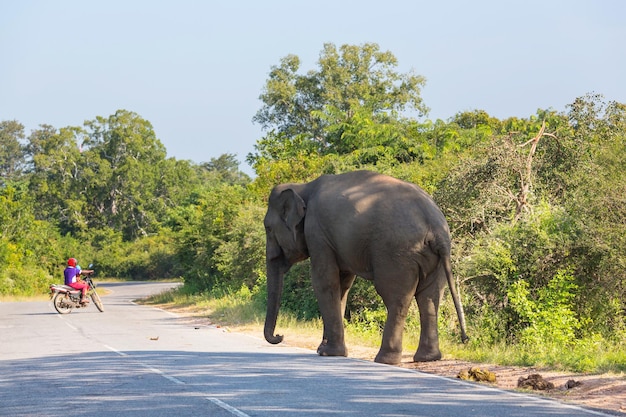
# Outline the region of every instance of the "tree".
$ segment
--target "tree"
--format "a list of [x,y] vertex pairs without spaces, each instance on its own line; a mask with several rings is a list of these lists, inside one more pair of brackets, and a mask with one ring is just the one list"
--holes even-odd
[[25,183],[15,185],[8,185],[0,188],[0,294],[40,294],[46,291],[53,278],[64,246],[59,244],[59,236],[53,224],[36,219],[34,214],[35,200],[28,190]]
[[7,182],[18,178],[25,166],[25,153],[24,148],[21,142],[25,137],[23,125],[14,120],[12,121],[4,121],[0,122],[0,187]]
[[86,122],[84,128],[68,127],[57,130],[49,126],[43,126],[29,137],[28,151],[32,158],[32,178],[29,186],[40,203],[37,216],[56,222],[64,233],[75,233],[91,229],[111,228],[122,232],[125,241],[157,232],[160,224],[165,218],[167,208],[177,203],[178,199],[184,199],[196,183],[197,171],[184,161],[166,160],[166,150],[157,138],[150,123],[134,113],[122,109],[107,118],[98,116],[95,120]]
[[[302,150],[308,154],[342,154],[354,151],[362,146],[360,138],[355,140],[355,134],[346,134],[353,122],[362,126],[382,124],[392,125],[401,122],[403,111],[416,111],[420,116],[428,112],[420,97],[420,89],[425,82],[423,77],[411,73],[403,74],[396,72],[397,60],[390,52],[381,52],[377,44],[365,44],[361,46],[343,45],[338,49],[331,43],[325,44],[318,63],[318,70],[310,71],[305,75],[298,74],[300,59],[293,54],[283,58],[279,66],[272,67],[269,79],[260,98],[264,104],[252,120],[268,131],[268,136],[260,140],[255,147],[257,153],[248,155],[248,160],[255,166],[265,159],[275,160],[289,155],[284,153]],[[378,140],[389,141],[387,136],[373,135]],[[383,142],[369,145],[388,145]]]
[[233,184],[244,184],[249,182],[250,180],[249,176],[239,170],[239,163],[236,159],[235,154],[223,154],[217,158],[213,158],[208,162],[200,164],[200,166],[219,178],[217,180]]
[[565,190],[563,201],[568,211],[574,214],[582,230],[574,250],[578,260],[576,275],[585,291],[581,291],[580,309],[590,317],[595,326],[602,328],[605,332],[619,335],[618,331],[621,327],[622,335],[626,333],[626,212],[626,119],[626,104],[614,102],[602,103],[602,96],[585,96],[577,99],[570,107],[569,117],[574,128],[573,136],[580,149],[576,168],[569,173],[568,184],[572,185]]
[[107,226],[122,230],[126,239],[131,239],[138,236],[145,236],[150,232],[154,232],[158,219],[157,213],[161,212],[163,207],[162,195],[158,194],[158,186],[161,175],[158,168],[165,162],[166,151],[162,143],[157,139],[151,124],[135,113],[124,110],[119,110],[108,118],[98,117],[94,120],[85,123],[88,133],[81,146],[85,155],[84,187],[81,191],[90,196],[91,213],[92,217]]
[[63,233],[80,230],[88,227],[88,220],[85,216],[84,209],[87,199],[80,194],[80,186],[82,171],[82,164],[77,139],[85,133],[79,128],[73,128],[69,127],[58,130],[48,125],[43,125],[29,136],[29,142],[26,148],[32,162],[30,183],[29,188],[38,201],[36,208],[37,217],[59,225]]
[[[447,217],[453,233],[457,276],[464,282],[470,302],[465,304],[477,323],[485,311],[497,315],[499,338],[511,337],[528,328],[531,316],[520,310],[520,300],[538,306],[555,290],[550,287],[556,278],[566,276],[572,284],[559,293],[574,301],[568,306],[576,315],[571,323],[563,323],[565,333],[570,330],[581,336],[599,333],[606,336],[625,334],[624,293],[626,286],[624,270],[625,201],[624,178],[626,123],[626,106],[618,103],[604,104],[598,96],[587,96],[575,100],[567,114],[542,109],[528,119],[509,119],[496,123],[491,141],[479,141],[453,168],[438,186],[434,195]],[[453,122],[472,129],[472,118],[464,117]],[[538,313],[553,314],[549,304]]]
[[[238,222],[238,217],[244,203],[249,196],[245,188],[240,185],[216,184],[199,191],[192,200],[171,210],[170,214],[172,230],[176,233],[177,249],[180,263],[187,266],[185,277],[185,284],[191,288],[200,291],[213,288],[222,285],[229,285],[228,281],[230,277],[225,277],[220,270],[220,266],[224,268],[225,254],[216,255],[218,249],[231,239],[229,235],[233,230],[233,225]],[[237,258],[238,254],[230,253],[229,258]],[[244,277],[234,277],[241,281]]]

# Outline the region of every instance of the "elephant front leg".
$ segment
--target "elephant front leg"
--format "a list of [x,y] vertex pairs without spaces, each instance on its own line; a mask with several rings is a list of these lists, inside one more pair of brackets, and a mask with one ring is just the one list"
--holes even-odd
[[348,356],[348,351],[345,344],[343,323],[341,319],[337,321],[336,317],[342,318],[337,312],[328,312],[322,313],[322,317],[324,325],[324,332],[322,341],[318,347],[317,352],[320,356]]
[[312,262],[312,275],[313,285],[324,325],[323,339],[316,352],[321,356],[347,356],[348,352],[345,343],[343,321],[343,310],[342,301],[344,293],[342,288],[339,271],[335,269],[326,267],[321,269],[315,267]]
[[[326,331],[326,325],[324,325],[324,333],[323,340],[317,351],[321,356],[347,356],[347,348],[344,346],[339,346],[333,347],[328,344],[329,336],[333,341],[333,335],[337,331],[329,327]],[[344,319],[347,303],[347,299],[349,291],[356,277],[354,274],[347,272],[340,272],[341,298],[341,330],[342,336],[344,331],[343,324],[343,317]],[[323,323],[327,323],[325,319]]]

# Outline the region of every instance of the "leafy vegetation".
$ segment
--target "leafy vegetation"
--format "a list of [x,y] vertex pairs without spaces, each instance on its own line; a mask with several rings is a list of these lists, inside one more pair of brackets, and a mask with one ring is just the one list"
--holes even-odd
[[[83,125],[57,128],[45,124],[27,134],[19,121],[0,121],[0,295],[31,295],[44,293],[51,282],[59,281],[66,258],[74,256],[84,263],[94,262],[102,275],[127,279],[184,278],[185,285],[176,300],[187,303],[226,300],[212,309],[257,321],[264,312],[265,292],[264,232],[262,223],[267,195],[275,183],[308,181],[320,175],[367,168],[416,183],[431,193],[444,211],[452,230],[454,272],[463,297],[472,339],[468,346],[458,346],[457,324],[449,305],[442,310],[441,324],[444,350],[469,359],[488,359],[505,363],[544,364],[579,370],[626,370],[626,104],[604,101],[601,95],[590,94],[575,99],[563,112],[543,108],[525,118],[497,119],[480,110],[462,112],[447,120],[429,120],[419,92],[426,80],[414,73],[398,73],[396,57],[373,44],[340,46],[325,44],[315,69],[300,74],[300,58],[290,54],[273,67],[260,97],[263,104],[253,119],[266,130],[246,159],[256,171],[253,179],[242,173],[234,156],[227,154],[200,164],[168,157],[150,123],[132,111],[120,110],[107,117],[97,116]],[[370,283],[357,280],[349,301],[346,323],[349,330],[378,341],[385,309]],[[309,280],[309,264],[305,262],[291,269],[286,278],[283,308],[286,317],[319,323],[319,315]],[[408,333],[417,334],[417,312],[407,322]],[[409,337],[406,344],[418,344]]]

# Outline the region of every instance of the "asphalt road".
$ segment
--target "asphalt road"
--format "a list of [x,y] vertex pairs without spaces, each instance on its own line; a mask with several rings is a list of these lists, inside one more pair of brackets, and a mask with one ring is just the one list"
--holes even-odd
[[501,391],[484,386],[354,359],[320,357],[311,351],[280,345],[273,346],[263,340],[209,326],[198,327],[185,319],[159,309],[135,304],[132,300],[162,290],[171,284],[125,283],[100,285],[111,293],[102,297],[105,309],[102,314],[93,306],[60,316],[49,302],[0,302],[0,416],[213,416],[217,417],[276,416],[510,416],[605,416],[609,415],[530,396]]

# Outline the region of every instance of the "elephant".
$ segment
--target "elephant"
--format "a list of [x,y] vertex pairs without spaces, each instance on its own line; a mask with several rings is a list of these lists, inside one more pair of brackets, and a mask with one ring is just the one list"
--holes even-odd
[[271,344],[282,343],[283,335],[274,334],[283,290],[284,276],[295,263],[310,258],[312,284],[323,322],[323,338],[316,352],[321,356],[349,356],[344,337],[343,321],[348,293],[357,276],[370,280],[386,306],[387,316],[383,331],[381,346],[375,358],[376,363],[397,364],[401,362],[403,329],[412,299],[416,299],[420,317],[420,336],[418,348],[413,358],[416,363],[441,359],[437,327],[438,311],[447,280],[460,324],[462,341],[467,342],[464,313],[453,279],[450,256],[451,242],[449,228],[443,213],[430,196],[416,185],[388,176],[369,171],[354,171],[335,175],[323,175],[309,183],[289,183],[275,186],[270,193],[264,223],[266,234],[267,305],[263,336]]

